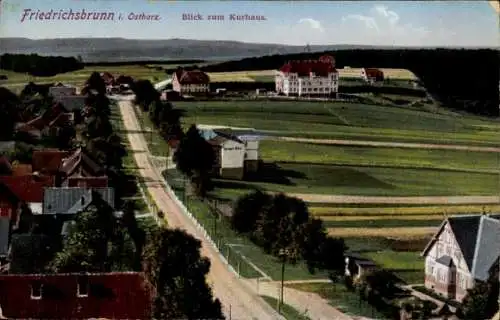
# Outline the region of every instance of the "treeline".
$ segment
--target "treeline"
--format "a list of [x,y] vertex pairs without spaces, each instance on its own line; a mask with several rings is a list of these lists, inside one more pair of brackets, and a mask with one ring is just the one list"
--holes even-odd
[[73,71],[83,69],[84,65],[77,59],[73,57],[51,56],[40,56],[36,54],[4,54],[0,56],[0,69],[8,70],[21,73],[27,73],[33,76],[53,76],[60,73],[64,73]]
[[85,62],[84,65],[87,66],[117,66],[138,65],[149,65],[156,64],[171,65],[194,64],[206,62],[203,60],[196,60],[192,59],[190,60],[143,60],[121,61],[115,61],[93,62]]
[[372,67],[383,68],[396,68],[407,69],[413,72],[431,95],[445,106],[456,109],[463,110],[476,114],[491,116],[499,116],[499,75],[500,59],[497,51],[492,49],[439,49],[389,49],[342,50],[313,53],[307,53],[284,55],[277,55],[249,58],[205,66],[200,69],[206,72],[222,72],[277,69],[290,60],[316,59],[325,54],[330,54],[335,57],[337,68],[348,66],[352,68]]

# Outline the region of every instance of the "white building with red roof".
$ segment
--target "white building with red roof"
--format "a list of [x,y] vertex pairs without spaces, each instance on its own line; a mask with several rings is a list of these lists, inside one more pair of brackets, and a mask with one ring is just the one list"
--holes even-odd
[[335,59],[331,56],[325,55],[316,60],[291,61],[282,66],[275,76],[276,92],[288,96],[334,96],[338,93],[339,79],[339,74],[335,67]]
[[209,76],[205,73],[199,70],[187,71],[179,67],[174,73],[172,79],[172,84],[173,90],[177,92],[182,95],[203,95],[209,93],[209,86],[210,80]]

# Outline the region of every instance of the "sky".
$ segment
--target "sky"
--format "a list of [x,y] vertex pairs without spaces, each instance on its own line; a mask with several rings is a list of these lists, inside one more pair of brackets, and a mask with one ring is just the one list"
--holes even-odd
[[[357,44],[407,46],[423,46],[500,47],[499,16],[487,1],[389,1],[385,2],[371,1],[183,1],[165,0],[0,0],[2,8],[0,15],[0,37],[51,38],[78,37],[119,37],[133,39],[167,39],[174,38],[208,40],[232,40],[250,42],[302,45]],[[87,12],[112,13],[113,20],[65,20],[61,19],[39,20],[34,16],[37,11],[67,12],[71,9],[74,13],[83,10]],[[266,17],[264,21],[230,21],[231,14]],[[142,14],[157,16],[157,20],[129,20]],[[185,14],[200,14],[204,20],[182,20]],[[225,21],[208,21],[208,15],[224,16]],[[25,13],[33,13],[30,21],[30,15]]]

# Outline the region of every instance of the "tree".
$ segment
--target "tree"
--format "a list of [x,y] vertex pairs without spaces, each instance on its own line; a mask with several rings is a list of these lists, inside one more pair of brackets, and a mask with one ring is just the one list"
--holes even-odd
[[473,320],[490,319],[498,310],[499,284],[497,277],[491,277],[487,282],[479,282],[471,289],[467,290],[467,294],[463,300],[461,307],[457,310],[457,314],[460,318]]
[[113,130],[112,126],[109,120],[105,118],[97,116],[93,116],[89,118],[88,117],[88,121],[85,133],[88,139],[101,138],[106,138],[112,134]]
[[146,238],[146,233],[139,226],[136,219],[135,215],[134,204],[130,201],[126,201],[123,207],[123,215],[121,219],[123,224],[127,231],[133,241],[135,250],[133,266],[134,266],[134,270],[140,270],[141,266],[141,261],[143,248],[145,244]]
[[210,261],[200,255],[201,242],[180,229],[162,229],[154,232],[151,238],[147,242],[143,255],[144,271],[150,282],[156,289],[157,294],[153,303],[153,314],[155,319],[173,319],[177,318],[192,319],[224,319],[219,299],[214,299],[211,289],[207,284],[205,279],[210,267]]
[[241,197],[236,201],[231,218],[231,224],[233,229],[241,233],[247,233],[253,231],[256,227],[257,221],[262,214],[262,210],[271,203],[272,196],[257,190]]
[[89,140],[86,146],[86,150],[97,160],[108,168],[112,168],[119,169],[122,167],[122,158],[126,155],[126,151],[121,142],[120,137],[115,134],[112,134],[106,138],[99,137]]
[[135,95],[134,103],[142,108],[143,111],[148,111],[149,106],[154,102],[160,100],[160,93],[157,91],[149,80],[140,80],[133,83],[131,88]]
[[12,92],[4,87],[0,87],[0,140],[8,140],[12,139],[14,132],[14,125],[17,120],[18,116],[18,112],[17,107],[20,103],[19,98]]
[[78,214],[75,219],[75,224],[70,231],[62,251],[57,253],[49,268],[54,272],[60,273],[83,272],[104,272],[109,271],[111,263],[108,259],[109,255],[109,244],[115,239],[116,225],[115,218],[111,208],[95,193],[97,204],[89,207],[86,211]]
[[200,134],[194,124],[193,124],[182,139],[174,155],[173,159],[176,165],[177,169],[189,177],[195,188],[196,193],[200,196],[204,196],[210,187],[210,174],[215,158],[215,154],[212,147]]
[[86,86],[88,89],[97,91],[97,93],[101,95],[105,95],[106,93],[106,85],[103,79],[98,72],[93,72],[90,76],[86,82]]
[[96,95],[92,94],[88,94],[88,95],[85,100],[85,104],[90,107],[89,114],[105,118],[109,118],[111,111],[110,107],[111,101],[103,94],[98,94]]

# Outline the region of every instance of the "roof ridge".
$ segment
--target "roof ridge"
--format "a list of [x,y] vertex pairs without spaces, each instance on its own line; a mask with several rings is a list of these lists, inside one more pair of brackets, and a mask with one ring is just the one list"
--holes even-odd
[[473,257],[472,262],[471,274],[475,275],[475,271],[477,266],[476,261],[479,251],[479,241],[481,238],[483,229],[484,221],[484,216],[481,216],[479,223],[478,230],[478,231],[476,234],[476,240],[475,244],[474,253]]

